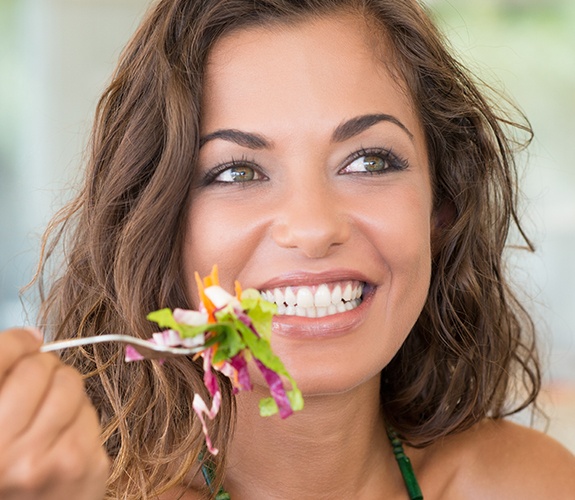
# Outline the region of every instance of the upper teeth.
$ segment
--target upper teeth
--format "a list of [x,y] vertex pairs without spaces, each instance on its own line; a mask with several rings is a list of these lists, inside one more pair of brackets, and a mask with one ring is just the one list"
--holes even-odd
[[279,314],[310,316],[323,316],[351,309],[359,304],[363,289],[363,283],[358,281],[348,281],[343,283],[308,286],[288,287],[276,288],[262,291],[261,293],[264,299],[277,304]]

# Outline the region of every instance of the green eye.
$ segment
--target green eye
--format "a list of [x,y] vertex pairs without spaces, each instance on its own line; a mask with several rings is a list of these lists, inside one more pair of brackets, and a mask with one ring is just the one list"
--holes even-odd
[[234,181],[239,182],[252,180],[255,176],[254,170],[252,168],[245,166],[240,166],[238,167],[234,167],[230,170],[230,174]]
[[388,159],[382,156],[370,154],[372,155],[365,155],[358,157],[346,166],[343,173],[382,173],[390,169],[390,165]]
[[231,167],[222,172],[217,176],[215,180],[219,182],[228,182],[230,183],[245,182],[253,180],[256,178],[256,173],[254,169],[248,166],[244,165],[239,165],[237,166]]
[[376,156],[363,156],[363,162],[365,170],[369,172],[379,172],[385,170],[387,167],[387,162],[383,158]]
[[385,175],[406,170],[409,166],[408,161],[397,154],[388,148],[374,148],[366,150],[362,148],[348,157],[349,159],[345,161],[344,166],[338,173],[343,174],[372,175]]

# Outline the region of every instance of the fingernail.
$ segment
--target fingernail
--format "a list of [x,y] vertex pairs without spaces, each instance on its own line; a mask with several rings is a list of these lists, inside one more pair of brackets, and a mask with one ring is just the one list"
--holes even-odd
[[42,341],[43,341],[44,336],[41,330],[35,327],[27,326],[23,328],[23,329],[30,332],[31,333],[38,339]]

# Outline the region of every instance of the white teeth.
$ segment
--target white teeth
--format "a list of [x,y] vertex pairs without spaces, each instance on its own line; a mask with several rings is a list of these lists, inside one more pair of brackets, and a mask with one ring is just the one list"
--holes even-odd
[[331,294],[327,285],[323,284],[318,287],[318,288],[315,294],[314,299],[314,305],[317,307],[328,307],[331,303]]
[[273,292],[274,296],[274,300],[276,304],[284,304],[284,295],[280,288],[275,288]]
[[298,290],[297,295],[297,305],[301,307],[312,307],[314,304],[314,297],[310,289],[306,287],[303,287]]
[[285,290],[285,303],[289,306],[293,306],[297,303],[296,296],[293,291],[291,287],[287,287]]
[[311,286],[276,288],[262,291],[261,294],[264,299],[277,304],[278,314],[316,318],[341,313],[356,308],[362,301],[364,284],[357,281],[347,281],[332,285],[324,284]]
[[336,285],[332,292],[332,303],[335,304],[341,302],[342,298],[342,292],[340,284]]
[[305,315],[312,318],[317,317],[317,311],[315,307],[310,307],[306,308],[306,313]]

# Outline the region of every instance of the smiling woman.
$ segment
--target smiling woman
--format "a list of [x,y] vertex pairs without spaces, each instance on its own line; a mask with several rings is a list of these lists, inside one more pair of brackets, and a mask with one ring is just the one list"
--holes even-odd
[[[237,499],[282,498],[422,498],[430,499],[567,497],[574,489],[575,458],[548,437],[507,422],[504,417],[534,403],[541,383],[531,321],[508,286],[502,254],[511,224],[517,225],[513,130],[530,131],[491,105],[461,66],[450,56],[423,8],[413,0],[208,0],[201,2],[162,0],[155,5],[127,47],[114,78],[99,104],[84,190],[57,218],[46,238],[44,264],[63,238],[68,263],[45,297],[40,322],[56,339],[113,332],[151,336],[145,313],[163,307],[198,307],[195,271],[205,276],[217,262],[223,289],[232,290],[236,279],[278,305],[271,342],[305,397],[305,409],[285,421],[258,418],[257,403],[266,389],[266,379],[253,372],[254,391],[234,394],[231,381],[220,372],[221,410],[209,428],[218,456],[206,458],[201,425],[193,410],[193,394],[206,395],[201,361],[177,358],[163,364],[126,365],[118,347],[100,345],[65,354],[62,360],[86,376],[87,391],[98,411],[106,450],[112,461],[106,498],[202,498],[215,495]],[[35,499],[66,491],[65,474],[47,486],[34,475],[36,468],[7,483],[6,491],[28,491],[33,483]],[[102,478],[101,460],[95,474],[76,474],[77,498],[100,498],[102,493],[88,486]],[[0,338],[4,351],[30,353],[36,344],[19,348],[14,332]],[[30,463],[31,447],[14,446],[15,463]],[[86,465],[94,447],[78,452],[76,463]],[[40,354],[25,362],[48,363]],[[14,354],[10,366],[26,355]],[[41,462],[49,473],[55,465]]]
[[[207,60],[201,116],[201,144],[189,208],[183,254],[185,276],[192,276],[194,269],[206,274],[217,254],[224,287],[230,288],[235,280],[272,294],[281,314],[275,319],[273,346],[308,395],[346,392],[379,375],[397,351],[419,316],[428,292],[431,268],[432,198],[425,136],[405,90],[387,69],[393,62],[389,51],[360,16],[340,14],[312,19],[273,31],[266,27],[247,29],[224,37],[215,44]],[[384,60],[376,61],[372,47],[379,43]],[[329,304],[322,306],[320,290],[330,296]],[[346,35],[334,41],[334,31]]]

